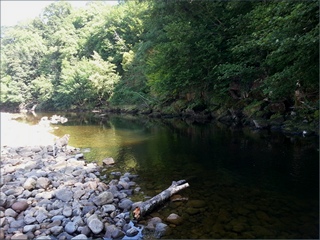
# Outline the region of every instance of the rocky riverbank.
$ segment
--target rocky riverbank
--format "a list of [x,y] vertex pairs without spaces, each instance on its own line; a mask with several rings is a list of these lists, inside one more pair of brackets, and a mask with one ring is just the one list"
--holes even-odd
[[54,157],[52,153],[52,145],[44,146],[14,147],[3,146],[1,150],[1,173],[0,184],[1,188],[0,205],[0,239],[74,239],[135,239],[141,239],[143,231],[151,231],[153,236],[160,238],[168,227],[157,218],[150,219],[145,227],[135,224],[130,217],[129,213],[134,202],[129,197],[140,189],[134,181],[137,176],[127,173],[111,172],[112,178],[107,185],[103,180],[107,176],[100,176],[99,166],[94,163],[88,163],[83,158],[83,154],[76,149],[69,147],[66,152],[60,152]]

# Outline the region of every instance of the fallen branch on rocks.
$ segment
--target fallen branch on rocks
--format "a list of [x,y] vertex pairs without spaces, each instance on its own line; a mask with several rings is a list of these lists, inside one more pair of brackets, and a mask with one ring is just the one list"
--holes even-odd
[[138,220],[143,216],[150,212],[167,200],[173,195],[179,191],[188,187],[189,187],[189,184],[185,181],[187,180],[181,180],[177,181],[173,181],[170,187],[160,193],[152,198],[146,201],[139,203],[135,204],[135,208],[132,212],[134,218]]

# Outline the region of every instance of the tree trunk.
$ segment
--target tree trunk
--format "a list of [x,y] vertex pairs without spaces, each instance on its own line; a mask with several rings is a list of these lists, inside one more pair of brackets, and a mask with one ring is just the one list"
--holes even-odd
[[132,212],[135,219],[138,219],[150,212],[167,200],[173,195],[179,191],[190,186],[189,185],[186,181],[187,180],[180,180],[178,181],[173,181],[170,187],[160,193],[152,198],[144,202],[138,204]]

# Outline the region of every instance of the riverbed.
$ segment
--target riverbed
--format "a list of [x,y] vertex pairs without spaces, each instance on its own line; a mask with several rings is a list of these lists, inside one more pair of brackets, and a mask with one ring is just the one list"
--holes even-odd
[[[66,124],[52,125],[51,134],[60,137],[67,133],[71,135],[70,144],[83,150],[87,159],[102,165],[102,158],[113,157],[116,162],[113,171],[119,170],[133,172],[140,176],[138,182],[145,194],[152,196],[169,186],[173,180],[186,179],[191,186],[179,194],[187,201],[171,202],[151,214],[165,220],[168,215],[174,212],[183,217],[183,221],[177,225],[170,225],[171,230],[167,238],[185,238],[189,239],[210,238],[281,238],[285,239],[304,238],[319,238],[319,165],[318,138],[286,135],[277,132],[259,131],[247,128],[237,128],[213,122],[209,123],[200,123],[183,121],[179,119],[168,119],[162,120],[131,116],[59,113],[69,119]],[[49,116],[53,113],[40,113],[19,120],[21,124],[27,123],[34,128],[43,116]],[[101,171],[108,172],[109,168]]]

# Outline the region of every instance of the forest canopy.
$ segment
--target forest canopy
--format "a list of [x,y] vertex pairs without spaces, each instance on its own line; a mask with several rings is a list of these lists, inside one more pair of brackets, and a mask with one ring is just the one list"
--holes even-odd
[[10,27],[1,26],[1,109],[27,108],[36,104],[40,110],[89,110],[111,106],[122,106],[131,105],[157,108],[168,106],[177,111],[211,109],[217,106],[243,107],[258,101],[285,102],[288,107],[300,105],[318,110],[319,96],[319,1],[195,1],[191,0],[179,1],[135,0],[137,1],[119,1],[119,5],[111,6],[99,1],[93,1],[83,8],[75,9],[68,2],[60,1],[51,4],[35,19]]

